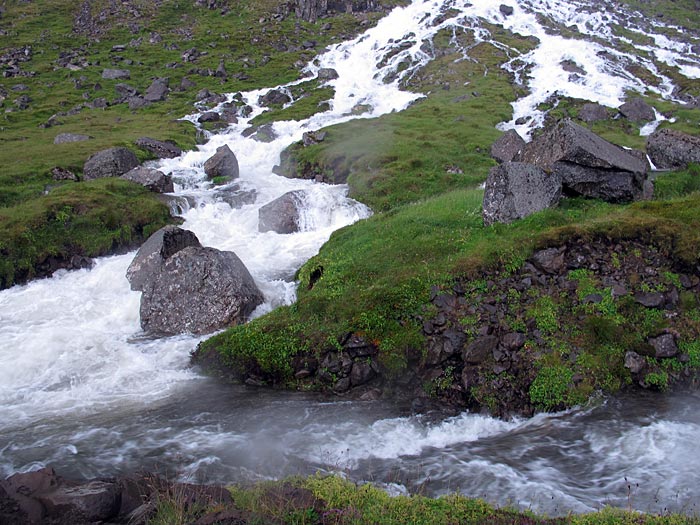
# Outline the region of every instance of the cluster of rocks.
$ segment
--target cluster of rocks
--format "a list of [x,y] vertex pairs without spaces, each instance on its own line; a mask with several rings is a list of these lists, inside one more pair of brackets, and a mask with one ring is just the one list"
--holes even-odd
[[21,64],[31,61],[32,57],[32,50],[31,46],[25,46],[20,48],[15,48],[7,50],[2,54],[0,56],[0,67],[4,68],[2,74],[4,78],[19,77],[32,77],[36,75],[36,72],[30,71],[22,71]]
[[381,6],[376,0],[296,0],[295,5],[295,12],[297,17],[308,22],[314,22],[334,12],[339,13],[354,13],[378,10]]
[[174,226],[166,226],[151,236],[138,251],[126,274],[132,289],[142,292],[140,309],[141,325],[145,332],[161,335],[184,333],[204,334],[244,322],[256,307],[263,302],[263,296],[247,269],[235,253],[203,247],[193,233]]
[[[226,518],[238,517],[241,521],[226,521],[226,523],[248,523],[243,513],[234,509],[231,494],[225,487],[193,485],[169,482],[155,475],[147,474],[88,480],[71,480],[58,475],[52,467],[46,467],[32,472],[14,474],[5,480],[0,480],[0,522],[17,525],[30,525],[42,523],[61,525],[85,525],[97,523],[128,523],[132,525],[147,525],[156,514],[158,502],[166,498],[173,498],[177,495],[178,501],[172,501],[186,508],[222,508],[229,507]],[[213,512],[196,522],[203,524],[219,523]]]
[[487,179],[483,205],[484,225],[490,225],[499,222],[508,223],[556,205],[562,196],[581,196],[619,203],[651,198],[653,194],[653,185],[647,176],[650,169],[647,153],[657,168],[678,168],[700,160],[700,138],[667,129],[654,132],[648,139],[646,152],[625,149],[606,141],[589,130],[569,120],[564,120],[546,129],[530,143],[526,143],[514,130],[510,130],[491,146],[491,154],[501,164],[492,169]]

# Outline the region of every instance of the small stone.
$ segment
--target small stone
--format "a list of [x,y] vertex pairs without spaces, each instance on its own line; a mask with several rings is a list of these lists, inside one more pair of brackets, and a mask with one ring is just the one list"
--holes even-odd
[[634,351],[629,351],[625,354],[624,365],[633,374],[637,374],[641,372],[644,367],[646,363],[645,359]]

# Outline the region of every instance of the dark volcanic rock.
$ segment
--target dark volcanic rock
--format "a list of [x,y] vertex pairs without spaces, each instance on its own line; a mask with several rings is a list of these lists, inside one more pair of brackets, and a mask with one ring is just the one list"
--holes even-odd
[[524,148],[516,158],[518,161],[531,163],[560,176],[564,193],[602,199],[611,202],[626,202],[643,198],[648,166],[642,155],[633,153],[606,141],[589,130],[569,120],[564,120],[547,130]]
[[327,81],[336,79],[339,77],[338,73],[335,69],[331,68],[321,68],[318,72],[318,79],[323,81]]
[[165,100],[168,94],[169,90],[169,78],[156,78],[151,84],[144,95],[144,99],[148,102],[156,102]]
[[640,98],[636,98],[625,103],[618,108],[620,113],[626,118],[630,120],[640,122],[656,120],[656,116],[653,108],[647,104]]
[[152,191],[159,193],[170,193],[174,191],[174,185],[171,177],[156,169],[141,166],[133,169],[121,176],[122,179],[129,180],[145,187]]
[[179,251],[189,246],[201,247],[199,240],[193,232],[170,225],[162,228],[149,237],[139,250],[127,270],[126,275],[132,290],[142,291],[146,283],[153,281],[167,259]]
[[608,111],[606,107],[596,103],[585,103],[581,109],[578,116],[580,120],[588,123],[595,122],[608,119],[609,115]]
[[211,179],[222,177],[232,180],[239,177],[239,167],[237,159],[235,155],[230,149],[228,145],[218,147],[215,154],[204,163],[204,170],[207,176]]
[[556,205],[561,197],[561,182],[557,174],[547,174],[544,170],[532,165],[521,163],[508,163],[492,168],[487,179],[483,205],[483,214],[484,224],[488,226],[497,222],[508,223],[525,217],[531,214]]
[[152,283],[147,283],[142,295],[140,311],[142,328],[148,332],[160,334],[194,333],[199,334],[209,333],[218,329],[244,322],[256,307],[263,302],[263,297],[245,266],[233,252],[223,252],[210,248],[186,247],[168,258]]
[[221,116],[218,112],[214,111],[207,111],[200,115],[197,120],[200,123],[214,122],[218,122],[221,120]]
[[305,193],[303,190],[296,190],[285,194],[260,208],[259,213],[259,231],[262,232],[274,231],[281,234],[293,233],[299,231],[300,210],[303,205]]
[[668,129],[662,129],[654,132],[648,137],[646,148],[651,160],[657,168],[665,169],[668,168],[672,169],[685,167],[690,163],[700,163],[700,136],[689,135],[679,131]]
[[121,147],[116,147],[100,151],[89,157],[85,163],[83,173],[84,179],[88,180],[106,177],[118,177],[139,165],[137,157],[131,150]]
[[514,12],[514,8],[505,4],[502,4],[499,6],[499,10],[503,15],[508,16],[512,15]]
[[669,358],[677,356],[679,352],[673,334],[664,334],[657,337],[648,339],[649,344],[655,349],[655,358]]
[[280,90],[273,89],[264,95],[260,97],[258,103],[263,106],[278,105],[282,105],[287,103],[291,101],[291,97],[287,94]]
[[507,131],[498,139],[492,144],[490,152],[491,156],[499,163],[511,162],[522,148],[527,144],[515,130],[512,129]]
[[174,158],[182,155],[182,150],[176,145],[172,143],[160,141],[147,137],[141,137],[135,141],[135,145],[151,153],[155,156],[162,159],[165,158]]

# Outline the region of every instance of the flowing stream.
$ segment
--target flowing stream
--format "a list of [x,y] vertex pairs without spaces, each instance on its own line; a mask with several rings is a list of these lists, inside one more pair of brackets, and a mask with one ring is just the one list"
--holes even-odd
[[[469,413],[444,420],[412,415],[403,407],[381,402],[349,402],[315,396],[220,385],[189,367],[189,355],[200,339],[186,335],[161,339],[146,338],[138,326],[139,292],[131,292],[124,275],[134,253],[98,259],[93,269],[58,273],[53,277],[0,292],[0,476],[53,464],[63,476],[103,476],[143,469],[166,471],[188,480],[227,482],[323,471],[344,471],[353,479],[376,482],[396,493],[407,491],[435,495],[454,491],[552,514],[593,510],[607,504],[644,510],[698,512],[700,485],[696,482],[700,459],[694,452],[700,421],[697,395],[645,396],[610,401],[595,408],[507,422]],[[502,129],[515,128],[525,137],[545,118],[537,107],[555,94],[588,99],[612,107],[620,106],[626,91],[651,92],[673,101],[677,91],[666,69],[672,68],[689,79],[700,79],[700,59],[690,51],[700,40],[673,27],[649,24],[641,16],[600,8],[607,3],[570,0],[509,0],[513,13],[507,16],[500,10],[501,0],[418,0],[394,11],[357,39],[331,47],[307,66],[308,76],[316,76],[320,68],[334,68],[340,76],[328,83],[336,89],[328,110],[303,121],[274,123],[275,139],[268,144],[241,136],[251,119],[265,110],[257,102],[267,89],[241,94],[254,112],[194,151],[156,165],[173,174],[185,228],[194,231],[204,245],[237,252],[266,296],[255,316],[295,300],[294,271],[319,249],[333,231],[370,215],[368,208],[347,198],[347,187],[282,178],[272,173],[281,151],[305,132],[356,118],[371,118],[403,109],[422,96],[401,90],[398,84],[431,60],[430,40],[439,30],[464,31],[504,49],[511,58],[505,65],[528,90],[528,94],[513,104],[513,120],[501,124]],[[258,232],[258,209],[292,189],[306,191],[301,232],[287,235]],[[213,188],[203,173],[202,163],[226,143],[239,158],[241,177],[229,188]],[[525,55],[494,39],[483,25],[484,20],[540,41],[534,50]],[[619,27],[648,36],[632,55],[629,37],[619,36]],[[254,195],[247,204],[232,208],[225,192]],[[649,70],[644,80],[633,75],[633,64]],[[581,71],[573,76],[562,63],[576,64]],[[640,131],[649,134],[663,117]]]

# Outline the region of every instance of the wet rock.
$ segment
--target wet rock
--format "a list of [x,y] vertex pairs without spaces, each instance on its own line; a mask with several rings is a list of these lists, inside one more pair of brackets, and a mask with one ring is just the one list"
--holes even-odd
[[375,374],[374,370],[371,365],[371,363],[365,360],[354,361],[349,377],[351,386],[357,386],[365,384],[373,378]]
[[292,100],[290,96],[286,93],[280,90],[273,89],[264,95],[259,98],[258,102],[261,106],[282,105],[286,104]]
[[90,156],[84,164],[83,177],[86,180],[108,177],[118,177],[139,165],[137,157],[131,150],[121,147],[116,147],[100,151]]
[[559,274],[565,267],[564,251],[556,248],[551,248],[543,250],[537,252],[532,256],[531,260],[536,267],[549,274]]
[[647,122],[656,120],[656,115],[653,108],[642,100],[641,98],[636,98],[625,103],[618,108],[621,115],[630,120],[638,122]]
[[197,120],[199,123],[218,122],[222,119],[219,113],[215,111],[207,111],[200,115]]
[[120,493],[119,486],[115,483],[100,481],[91,481],[87,483],[73,486],[64,484],[50,492],[35,496],[45,506],[48,515],[55,516],[65,513],[65,507],[72,507],[88,521],[104,521],[118,514],[120,506]]
[[120,178],[134,182],[139,184],[154,192],[161,193],[170,193],[174,191],[174,185],[171,177],[156,169],[141,166],[133,169],[124,174]]
[[490,152],[491,156],[499,163],[511,162],[522,148],[527,144],[516,131],[511,129],[507,131],[498,139],[492,144]]
[[679,350],[676,344],[674,336],[671,334],[664,334],[657,337],[648,339],[648,343],[655,349],[655,358],[671,358],[677,356],[679,352]]
[[92,139],[93,137],[86,135],[70,133],[62,133],[57,135],[54,139],[54,144],[60,144],[86,141]]
[[647,152],[651,160],[657,168],[666,169],[672,169],[683,168],[692,163],[700,163],[700,136],[690,135],[679,131],[668,129],[662,129],[654,132],[648,137],[646,146]]
[[160,141],[147,137],[141,137],[134,142],[136,146],[149,152],[158,158],[164,159],[165,158],[175,158],[182,155],[182,150],[176,145],[172,143]]
[[117,80],[121,80],[130,79],[130,71],[125,69],[104,69],[102,75],[102,79]]
[[551,127],[530,143],[516,156],[516,160],[531,163],[551,172],[561,178],[564,193],[570,195],[579,195],[591,198],[598,198],[611,202],[627,202],[640,199],[643,195],[648,166],[642,157],[604,140],[589,130],[569,120],[564,120]]
[[605,120],[607,120],[609,117],[608,109],[600,104],[596,103],[585,103],[579,112],[578,118],[583,121],[589,123]]
[[169,92],[169,78],[155,78],[144,94],[144,99],[148,102],[155,102],[162,101],[166,99]]
[[632,374],[639,374],[644,368],[646,364],[646,359],[633,351],[628,351],[625,355],[624,362],[624,366],[629,369]]
[[239,167],[237,159],[235,155],[230,149],[228,145],[218,147],[215,154],[204,163],[204,170],[209,179],[220,178],[224,178],[228,180],[232,180],[239,177]]
[[514,8],[505,4],[501,4],[499,7],[499,11],[506,17],[511,16],[514,12]]
[[639,292],[634,294],[634,298],[636,302],[648,308],[659,308],[663,306],[665,302],[664,296],[662,293],[648,292]]
[[244,189],[239,186],[234,184],[234,185],[224,187],[217,190],[215,197],[219,200],[225,202],[233,209],[239,209],[245,205],[252,204],[256,201],[257,195],[257,191],[253,189],[248,190]]
[[322,81],[328,81],[333,80],[339,78],[338,72],[332,68],[321,68],[318,72],[318,79]]
[[201,247],[199,240],[193,232],[170,225],[162,228],[149,237],[139,250],[127,270],[126,275],[132,290],[142,291],[146,283],[154,281],[156,276],[160,271],[165,261],[179,251],[187,247]]
[[499,340],[496,336],[491,335],[477,338],[464,350],[462,358],[465,363],[471,365],[477,365],[490,358],[493,352],[497,348]]
[[267,232],[272,231],[282,234],[286,234],[298,232],[300,227],[300,212],[304,205],[304,200],[307,192],[300,190],[296,190],[285,194],[260,208],[259,213],[259,221],[258,228],[260,232]]
[[244,322],[256,307],[263,302],[263,297],[245,266],[235,254],[214,249],[189,246],[179,251],[167,259],[153,281],[146,283],[142,294],[140,312],[142,328],[147,332],[159,334],[172,334],[183,333],[206,334],[222,328]]
[[483,203],[483,219],[486,226],[499,222],[508,223],[556,205],[561,197],[561,181],[556,175],[548,174],[543,170],[533,165],[515,162],[511,162],[492,168],[487,179]]

